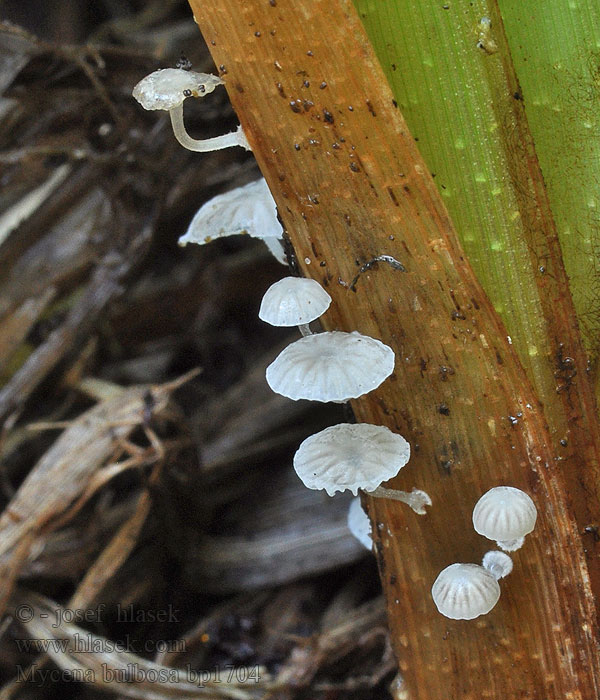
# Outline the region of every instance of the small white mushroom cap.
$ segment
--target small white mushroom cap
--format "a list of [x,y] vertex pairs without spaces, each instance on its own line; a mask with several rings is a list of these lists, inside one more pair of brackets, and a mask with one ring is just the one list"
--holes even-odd
[[431,593],[435,604],[441,614],[451,619],[462,619],[469,620],[488,613],[496,604],[500,596],[500,587],[495,577],[485,568],[476,564],[464,563],[455,563],[442,570],[433,584]]
[[320,333],[304,337],[286,347],[266,369],[266,379],[272,390],[293,400],[305,399],[317,401],[342,403],[374,390],[393,372],[395,357],[393,350],[379,340],[353,332],[332,331]]
[[328,308],[331,302],[331,297],[319,283],[312,279],[293,277],[289,276],[282,279],[270,286],[262,300],[259,312],[260,319],[274,326],[290,327],[310,323],[323,314]]
[[331,496],[338,491],[350,490],[356,497],[358,489],[372,491],[381,483],[395,476],[410,458],[410,445],[403,437],[391,431],[386,427],[368,424],[340,424],[326,428],[304,440],[295,454],[293,462],[295,471],[306,486],[311,489],[323,489]]
[[186,232],[179,240],[179,245],[184,246],[189,243],[206,244],[217,238],[240,234],[245,234],[264,240],[278,261],[287,264],[283,248],[279,240],[283,235],[283,229],[278,220],[276,205],[264,177],[245,185],[215,196],[203,205],[194,216]]
[[491,489],[480,498],[473,511],[473,525],[476,532],[492,540],[496,540],[501,547],[510,551],[517,549],[523,544],[517,542],[533,530],[535,526],[537,515],[536,507],[529,495],[517,488],[506,486],[499,486]]
[[511,558],[503,552],[495,550],[488,551],[484,556],[481,564],[485,568],[498,580],[510,574],[513,568],[513,563]]
[[347,521],[348,527],[353,536],[367,549],[371,552],[373,544],[371,534],[371,523],[369,518],[362,508],[360,497],[356,497],[351,502],[348,512]]
[[150,74],[137,83],[132,92],[134,98],[147,110],[170,110],[179,105],[188,97],[201,97],[213,91],[219,85],[224,83],[218,76],[179,69],[167,68],[158,70]]

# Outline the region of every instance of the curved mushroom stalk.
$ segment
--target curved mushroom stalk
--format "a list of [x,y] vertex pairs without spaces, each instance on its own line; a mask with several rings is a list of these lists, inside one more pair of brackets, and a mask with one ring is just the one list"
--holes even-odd
[[209,152],[223,149],[238,145],[246,150],[251,150],[250,147],[240,124],[235,132],[231,132],[220,136],[202,140],[198,140],[191,137],[185,128],[183,112],[183,101],[169,110],[173,132],[178,142],[186,149],[197,152]]
[[278,262],[287,265],[287,258],[283,244],[279,237],[271,236],[266,236],[262,238],[262,239],[268,249]]
[[399,490],[385,488],[380,486],[372,491],[366,492],[371,496],[381,498],[385,498],[400,501],[407,504],[415,513],[422,515],[426,514],[425,506],[432,506],[432,501],[428,494],[424,491],[413,488],[411,493]]
[[308,323],[305,324],[300,324],[299,323],[298,328],[302,336],[305,337],[313,334]]
[[210,93],[219,85],[225,84],[220,77],[208,74],[168,68],[155,71],[138,82],[132,92],[134,98],[147,110],[169,110],[174,135],[181,145],[190,150],[198,152],[208,152],[235,146],[241,146],[247,150],[251,150],[240,125],[236,132],[201,141],[194,139],[186,132],[183,115],[183,102],[188,97],[202,97]]

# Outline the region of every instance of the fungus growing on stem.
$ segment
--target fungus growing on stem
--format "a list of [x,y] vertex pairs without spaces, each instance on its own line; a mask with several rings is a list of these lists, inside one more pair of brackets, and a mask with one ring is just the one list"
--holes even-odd
[[285,277],[269,287],[262,300],[259,312],[259,318],[269,324],[284,327],[298,326],[303,336],[312,335],[309,323],[315,320],[327,310],[331,302],[331,297],[318,282],[309,278]]
[[188,97],[201,97],[212,92],[218,85],[225,84],[218,76],[179,69],[168,68],[155,71],[138,82],[132,92],[134,98],[147,110],[168,110],[175,137],[184,148],[198,152],[208,152],[235,146],[240,146],[247,150],[251,150],[241,127],[235,132],[204,140],[197,140],[191,137],[185,129],[183,113],[183,102]]
[[179,245],[184,246],[191,242],[202,245],[219,238],[232,235],[245,234],[263,240],[277,261],[287,266],[287,260],[281,241],[283,229],[277,217],[276,205],[264,177],[260,179],[216,196],[204,203],[194,216],[185,234],[179,240]]
[[523,545],[525,535],[529,534],[535,527],[537,512],[535,505],[529,495],[517,488],[506,486],[499,486],[491,489],[480,498],[473,510],[473,524],[475,531],[491,540],[495,540],[500,548],[506,551],[516,551]]
[[495,577],[486,569],[479,565],[467,563],[455,563],[442,570],[434,582],[431,592],[433,600],[439,612],[446,617],[457,620],[461,619],[470,620],[488,613],[495,606],[500,596],[500,587]]
[[378,340],[353,332],[332,331],[306,336],[287,346],[267,368],[266,379],[272,390],[293,400],[305,399],[317,401],[342,403],[376,389],[393,371],[395,360],[394,350]]
[[398,490],[380,488],[381,483],[395,476],[410,459],[410,445],[403,437],[391,431],[386,427],[362,423],[358,424],[339,424],[325,429],[305,439],[295,454],[293,462],[295,471],[306,486],[312,489],[323,489],[331,496],[338,491],[350,490],[355,496],[360,488],[375,497],[389,498],[404,502],[419,514],[426,514],[424,505],[432,505],[429,496],[423,491],[415,490],[411,493]]

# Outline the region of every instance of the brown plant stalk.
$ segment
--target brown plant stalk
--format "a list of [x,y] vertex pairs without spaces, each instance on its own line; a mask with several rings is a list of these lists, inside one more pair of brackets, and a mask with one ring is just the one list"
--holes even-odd
[[[399,112],[351,3],[344,0],[235,0],[228,3],[189,0],[264,176],[268,181],[303,273],[326,285],[334,301],[325,319],[325,327],[363,332],[391,344],[397,356],[395,374],[376,391],[352,404],[359,420],[382,424],[405,435],[414,449],[410,464],[391,484],[400,489],[426,489],[434,503],[424,517],[391,500],[371,499],[369,507],[394,646],[405,681],[407,699],[424,700],[499,698],[588,699],[598,697],[598,628],[594,595],[600,586],[595,540],[582,541],[574,504],[585,504],[585,517],[599,521],[599,504],[589,493],[598,480],[597,417],[582,375],[582,405],[588,408],[584,429],[593,432],[584,463],[574,455],[568,466],[585,477],[564,477],[557,436],[548,429],[548,419],[498,317],[463,254],[442,201]],[[491,545],[472,530],[471,509],[484,491],[501,483],[530,492],[540,511],[536,530],[514,556],[515,570],[502,585],[502,598],[490,614],[473,621],[451,621],[438,614],[429,591],[440,569],[456,561],[478,562]],[[360,267],[381,254],[403,262],[406,273],[380,263],[360,275],[353,292],[348,285]],[[564,412],[565,403],[558,400],[545,410]],[[571,341],[578,330],[571,323],[564,335]],[[527,154],[526,172],[538,167]],[[580,400],[570,391],[570,402]]]

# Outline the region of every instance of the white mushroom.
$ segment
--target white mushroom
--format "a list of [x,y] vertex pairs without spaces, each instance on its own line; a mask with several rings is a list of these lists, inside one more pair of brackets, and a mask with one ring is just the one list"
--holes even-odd
[[310,335],[309,323],[315,320],[327,310],[331,302],[331,297],[318,282],[309,278],[285,277],[269,287],[262,300],[259,312],[259,318],[272,325],[285,327],[298,326],[303,336]]
[[190,150],[198,152],[207,152],[237,146],[251,150],[240,125],[237,131],[217,137],[204,140],[197,140],[190,137],[185,128],[183,116],[183,102],[188,97],[201,97],[211,92],[223,82],[218,76],[179,69],[168,68],[155,71],[137,83],[132,92],[134,98],[147,110],[165,110],[169,111],[174,134],[181,145]]
[[462,619],[469,620],[488,613],[496,604],[500,596],[500,587],[495,577],[485,568],[476,564],[464,563],[455,563],[442,570],[434,582],[431,592],[435,604],[441,614],[451,619]]
[[367,549],[371,552],[373,544],[371,534],[371,523],[369,518],[362,508],[360,497],[357,497],[352,500],[348,511],[347,522],[348,527],[353,536]]
[[283,229],[277,217],[276,205],[264,177],[245,185],[216,196],[204,203],[194,216],[185,234],[179,240],[179,245],[184,246],[189,243],[206,244],[215,239],[232,235],[245,234],[262,239],[276,259],[283,264],[288,265],[283,247],[280,241],[283,235]]
[[486,569],[498,580],[505,577],[510,574],[513,568],[513,563],[511,558],[505,553],[500,551],[493,550],[485,553],[482,562],[482,566]]
[[323,489],[331,496],[336,492],[348,489],[356,496],[359,488],[371,492],[383,482],[395,476],[408,463],[410,456],[410,445],[404,438],[385,427],[363,423],[357,424],[342,423],[327,428],[305,439],[301,444],[294,457],[294,469],[305,485],[311,489]]
[[305,399],[326,402],[342,403],[367,393],[378,387],[393,371],[395,359],[393,350],[380,341],[356,332],[349,333],[335,331],[316,334],[301,338],[285,348],[266,370],[267,381],[272,390],[293,400]]
[[535,505],[529,495],[517,488],[506,486],[499,486],[491,489],[480,498],[473,511],[473,526],[477,533],[497,542],[498,546],[506,551],[515,551],[523,545],[524,537],[534,529],[537,516],[537,511]]
[[425,514],[424,505],[432,505],[427,493],[414,489],[412,493],[391,489],[383,489],[378,485],[394,476],[408,463],[410,456],[410,445],[403,437],[390,431],[387,427],[361,423],[363,424],[340,424],[329,427],[305,439],[301,444],[294,457],[294,469],[305,485],[312,489],[323,489],[331,496],[338,491],[350,490],[355,496],[360,488],[372,496],[389,498],[407,503],[417,514]]

